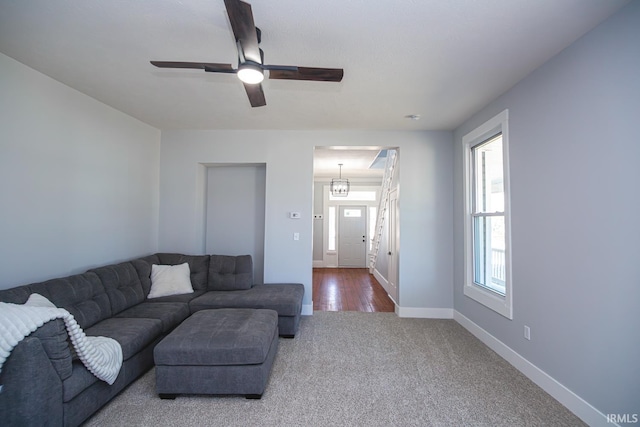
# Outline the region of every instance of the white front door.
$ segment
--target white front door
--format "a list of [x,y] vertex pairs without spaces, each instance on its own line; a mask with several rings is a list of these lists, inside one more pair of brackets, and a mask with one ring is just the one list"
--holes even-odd
[[366,206],[340,206],[339,210],[338,233],[338,263],[339,267],[351,267],[366,268]]

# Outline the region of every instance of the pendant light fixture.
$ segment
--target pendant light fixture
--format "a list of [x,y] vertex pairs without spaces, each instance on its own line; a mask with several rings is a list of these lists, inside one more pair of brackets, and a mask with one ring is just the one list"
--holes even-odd
[[341,175],[341,169],[343,165],[341,162],[339,165],[340,170],[340,174],[338,179],[331,179],[330,190],[332,196],[337,197],[347,197],[350,188],[350,184],[348,179],[343,179]]

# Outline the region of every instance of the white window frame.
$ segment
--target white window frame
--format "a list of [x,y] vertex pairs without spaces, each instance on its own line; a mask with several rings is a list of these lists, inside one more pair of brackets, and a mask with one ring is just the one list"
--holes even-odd
[[[463,161],[464,167],[464,246],[465,250],[464,263],[465,272],[464,277],[464,294],[509,319],[513,319],[512,296],[513,292],[511,268],[511,241],[510,208],[509,150],[508,110],[505,110],[474,130],[463,136],[462,140],[464,157]],[[504,296],[487,288],[474,283],[473,229],[472,224],[473,170],[472,147],[486,141],[502,132],[503,156],[503,166],[505,241],[505,292]]]

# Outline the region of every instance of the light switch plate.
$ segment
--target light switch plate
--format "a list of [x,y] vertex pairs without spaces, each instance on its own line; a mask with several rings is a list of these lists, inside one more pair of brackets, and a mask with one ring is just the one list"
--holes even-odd
[[301,217],[301,216],[300,212],[290,212],[289,217],[292,219],[300,219]]

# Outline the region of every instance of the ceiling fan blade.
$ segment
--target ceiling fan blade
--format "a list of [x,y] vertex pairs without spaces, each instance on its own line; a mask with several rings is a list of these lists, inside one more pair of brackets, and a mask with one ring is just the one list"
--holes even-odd
[[266,101],[263,89],[261,84],[246,84],[245,82],[244,86],[251,105],[253,107],[258,107],[266,105]]
[[234,71],[231,64],[207,63],[193,62],[186,62],[164,61],[150,61],[152,65],[162,68],[174,68],[197,69],[202,69],[206,71],[217,72],[236,72]]
[[229,64],[215,64],[211,63],[213,64],[205,64],[204,68],[205,72],[231,73],[237,73],[237,70],[232,68],[233,67]]
[[231,25],[236,41],[239,41],[243,52],[244,58],[259,64],[262,64],[257,32],[253,18],[251,5],[239,0],[224,0]]
[[297,67],[297,70],[289,70],[290,67],[282,66],[266,66],[265,69],[270,69],[269,76],[270,79],[278,79],[301,80],[318,81],[339,82],[342,80],[344,72],[343,69],[304,67]]

